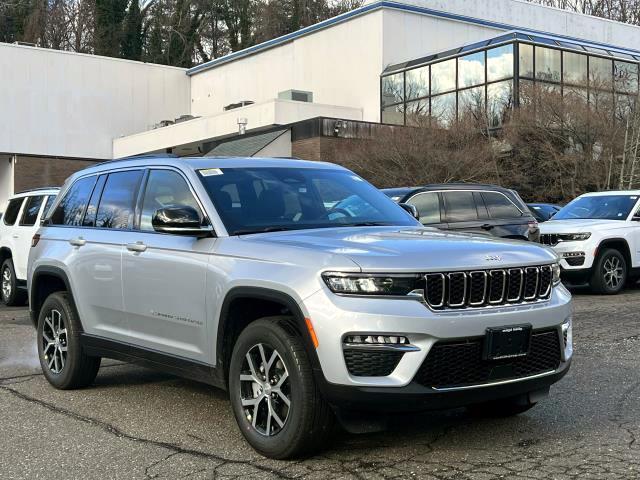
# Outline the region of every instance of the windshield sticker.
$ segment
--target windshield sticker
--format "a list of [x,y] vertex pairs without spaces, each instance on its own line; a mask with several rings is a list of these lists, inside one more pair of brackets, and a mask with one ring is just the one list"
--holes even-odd
[[206,177],[210,176],[223,175],[223,173],[221,169],[217,168],[213,168],[209,169],[203,169],[199,170],[202,176]]

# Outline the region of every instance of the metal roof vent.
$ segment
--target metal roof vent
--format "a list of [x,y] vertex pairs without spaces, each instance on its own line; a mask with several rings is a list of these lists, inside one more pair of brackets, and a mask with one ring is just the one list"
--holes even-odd
[[311,103],[313,102],[313,92],[308,91],[294,90],[287,90],[278,93],[278,99],[287,100],[297,101]]

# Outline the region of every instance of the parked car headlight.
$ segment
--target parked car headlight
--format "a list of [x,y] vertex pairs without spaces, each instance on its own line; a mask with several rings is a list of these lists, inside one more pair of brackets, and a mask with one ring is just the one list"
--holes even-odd
[[591,237],[591,233],[589,232],[583,232],[581,233],[574,233],[560,234],[559,236],[560,240],[565,241],[583,241],[587,240]]
[[561,279],[560,280],[561,269],[559,263],[556,263],[552,265],[552,281],[553,285],[556,285],[560,283]]
[[403,296],[407,295],[419,287],[417,283],[421,277],[417,275],[389,275],[377,274],[373,275],[361,274],[346,274],[329,272],[322,275],[323,279],[331,291],[338,294],[373,295],[380,295]]

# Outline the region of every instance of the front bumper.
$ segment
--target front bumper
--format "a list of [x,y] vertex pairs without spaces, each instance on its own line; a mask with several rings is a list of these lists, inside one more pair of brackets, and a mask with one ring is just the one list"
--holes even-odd
[[571,363],[570,359],[561,363],[559,368],[553,373],[509,381],[497,382],[485,385],[457,390],[442,391],[426,387],[413,382],[403,387],[393,388],[360,386],[356,387],[332,384],[325,382],[320,386],[328,403],[345,410],[363,412],[377,412],[394,413],[416,411],[439,410],[462,407],[494,400],[516,397],[533,392],[548,390],[549,386],[558,381],[568,373]]
[[[487,328],[526,324],[530,324],[534,331],[557,329],[572,316],[571,294],[561,285],[554,287],[550,299],[539,303],[437,312],[432,311],[419,301],[404,299],[351,297],[335,295],[327,289],[322,289],[303,301],[305,310],[313,325],[318,341],[317,354],[322,380],[329,386],[388,390],[393,392],[405,387],[410,391],[418,387],[410,386],[432,347],[439,342],[485,337]],[[343,341],[347,336],[368,334],[404,336],[415,349],[404,353],[391,373],[384,376],[355,376],[350,374],[345,361],[343,346]],[[570,360],[563,351],[561,360],[566,363]],[[489,387],[473,387],[480,389]]]
[[586,271],[590,270],[593,265],[595,258],[594,254],[596,247],[591,245],[589,241],[568,241],[566,242],[561,242],[556,245],[551,247],[560,259],[560,265],[563,271],[577,271],[582,270]]

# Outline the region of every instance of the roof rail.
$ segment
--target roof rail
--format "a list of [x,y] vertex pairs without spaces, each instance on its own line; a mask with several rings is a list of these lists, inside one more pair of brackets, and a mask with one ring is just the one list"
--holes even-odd
[[139,159],[150,158],[179,158],[178,155],[166,153],[161,153],[157,154],[144,154],[136,155],[109,160],[101,162],[91,165],[92,167],[97,166],[119,162]]
[[55,186],[51,186],[49,187],[39,187],[25,190],[18,192],[17,192],[13,195],[16,195],[33,192],[39,191],[50,190],[60,190],[60,187]]

